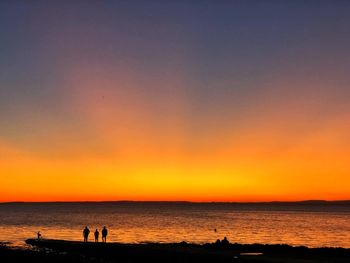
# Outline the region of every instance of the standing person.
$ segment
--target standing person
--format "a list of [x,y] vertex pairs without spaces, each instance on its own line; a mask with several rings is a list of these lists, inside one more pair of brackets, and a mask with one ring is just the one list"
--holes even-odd
[[97,228],[94,233],[95,241],[97,244],[99,237],[99,232]]
[[102,242],[105,243],[106,243],[106,240],[108,232],[107,228],[104,226],[102,232]]
[[83,231],[84,243],[87,242],[88,242],[88,238],[90,231],[87,226],[86,226]]

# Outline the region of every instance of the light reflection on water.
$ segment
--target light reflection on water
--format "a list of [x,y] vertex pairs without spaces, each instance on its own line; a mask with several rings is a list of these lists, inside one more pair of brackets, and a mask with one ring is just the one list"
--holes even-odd
[[[340,209],[326,209],[314,207],[310,209],[265,207],[261,208],[253,206],[249,207],[211,205],[171,204],[119,204],[22,204],[0,205],[0,241],[9,241],[16,245],[21,245],[26,238],[35,238],[36,232],[40,230],[44,238],[48,238],[72,240],[82,240],[82,228],[87,225],[93,233],[96,227],[100,230],[105,225],[109,230],[108,240],[115,242],[133,243],[146,242],[179,242],[184,241],[198,243],[214,242],[218,238],[222,239],[226,235],[231,242],[246,243],[266,243],[270,244],[281,243],[314,247],[330,246],[335,247],[350,247],[350,210],[347,206]],[[93,235],[89,234],[92,241]],[[218,231],[214,232],[215,227]]]

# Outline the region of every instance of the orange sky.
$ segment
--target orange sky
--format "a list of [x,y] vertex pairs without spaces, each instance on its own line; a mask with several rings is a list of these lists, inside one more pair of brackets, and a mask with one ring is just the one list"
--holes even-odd
[[[342,145],[341,138],[346,135],[335,121],[331,129],[322,131],[306,137],[298,144],[293,144],[287,147],[274,144],[274,138],[283,141],[291,138],[289,134],[237,134],[239,139],[231,138],[225,140],[225,145],[217,145],[215,141],[198,149],[181,149],[181,145],[154,145],[152,136],[140,139],[136,134],[134,138],[123,137],[122,143],[106,153],[90,153],[89,141],[85,142],[88,146],[78,144],[77,148],[63,144],[50,158],[42,153],[34,155],[30,152],[16,148],[12,145],[1,143],[1,201],[12,201],[17,200],[28,201],[79,200],[154,200],[237,201],[293,200],[312,199],[348,199],[350,180],[348,162],[349,151],[348,145]],[[113,145],[113,140],[107,136],[109,145]],[[49,149],[45,149],[45,154],[51,154]],[[340,142],[334,139],[338,137]]]
[[350,107],[349,48],[350,40],[348,6],[323,3],[317,6],[299,2],[287,7],[276,2],[266,3],[266,9],[255,3],[227,3],[219,6],[210,4],[199,7],[189,0],[188,6],[166,2],[151,5],[122,3],[103,3],[93,6],[41,4],[35,5],[17,4],[0,6],[0,32],[4,32],[0,44],[0,160],[0,201],[160,200],[217,201],[260,201],[322,199],[331,200],[350,199]]
[[[63,85],[66,89],[66,107],[73,111],[78,121],[71,123],[63,119],[59,125],[52,122],[55,117],[51,113],[41,112],[36,116],[32,113],[30,117],[41,128],[36,131],[40,134],[28,133],[20,142],[4,138],[0,141],[1,193],[0,201],[58,201],[101,200],[179,200],[202,201],[257,201],[323,199],[331,200],[349,199],[350,171],[348,158],[350,150],[348,121],[350,117],[349,112],[339,112],[317,118],[317,114],[321,114],[325,101],[311,96],[306,99],[290,96],[271,104],[267,103],[269,92],[259,98],[258,102],[240,111],[243,119],[236,119],[229,123],[222,123],[221,117],[210,116],[206,119],[197,120],[188,117],[190,104],[183,92],[185,80],[169,78],[166,92],[172,95],[150,107],[147,95],[131,93],[140,85],[133,80],[132,73],[122,72],[121,76],[97,72],[93,73],[80,69],[71,71]],[[124,91],[113,89],[122,82]],[[304,86],[307,91],[307,84],[297,83]],[[196,124],[199,128],[189,129]],[[302,97],[309,95],[304,91]],[[339,105],[333,110],[338,111]],[[288,93],[289,87],[284,88]]]

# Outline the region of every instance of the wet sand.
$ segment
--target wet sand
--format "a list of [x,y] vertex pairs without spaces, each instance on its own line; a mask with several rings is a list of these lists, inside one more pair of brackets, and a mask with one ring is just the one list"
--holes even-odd
[[85,243],[72,241],[54,240],[41,240],[29,239],[25,242],[31,246],[31,249],[12,249],[5,246],[0,246],[0,256],[1,262],[51,262],[55,263],[62,262],[66,263],[75,262],[103,262],[208,262],[271,262],[304,263],[339,262],[341,263],[350,262],[350,249],[336,248],[317,248],[295,247],[284,245],[266,245],[254,244],[250,245],[232,244],[225,245],[211,244],[200,245],[183,243],[167,244],[149,243],[149,244],[91,243],[93,242]]

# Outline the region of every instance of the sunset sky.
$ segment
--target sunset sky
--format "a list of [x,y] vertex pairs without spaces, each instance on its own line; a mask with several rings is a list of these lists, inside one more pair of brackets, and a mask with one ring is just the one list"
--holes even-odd
[[151,200],[228,201],[257,201],[323,199],[331,200],[350,199],[350,1],[216,1],[0,1],[0,201]]

